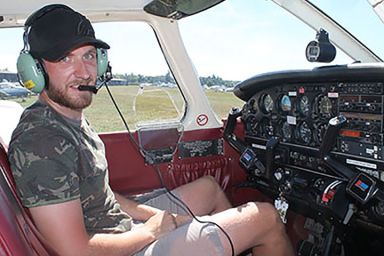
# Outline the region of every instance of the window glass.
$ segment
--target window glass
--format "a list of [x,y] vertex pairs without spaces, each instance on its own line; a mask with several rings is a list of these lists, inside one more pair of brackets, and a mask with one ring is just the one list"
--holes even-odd
[[[262,73],[288,69],[296,69],[311,68],[325,64],[318,63],[310,63],[306,60],[305,51],[307,44],[316,38],[316,32],[271,1],[264,1],[244,0],[240,1],[232,0],[228,0],[210,9],[180,21],[180,28],[184,42],[200,77],[215,78],[202,82],[212,106],[219,117],[226,117],[230,108],[235,105],[239,107],[244,104],[231,92],[232,86],[241,81]],[[351,59],[342,52],[338,51],[336,58],[331,64],[339,64],[352,63]]]
[[[232,92],[234,86],[241,81],[262,73],[290,69],[312,68],[326,64],[308,62],[304,54],[307,44],[316,37],[316,32],[276,4],[272,1],[236,0],[226,0],[212,8],[179,21],[183,40],[200,78],[201,84],[214,110],[219,118],[225,118],[232,107],[244,105]],[[135,128],[138,123],[151,121],[180,120],[185,113],[185,102],[172,77],[153,31],[148,24],[135,22],[125,23],[110,22],[94,24],[96,36],[110,44],[109,57],[115,79],[110,82],[110,90],[116,99],[118,105],[131,127]],[[382,38],[375,31],[383,24],[369,6],[368,1],[352,0],[345,7],[345,1],[337,1],[313,0],[312,2],[331,14],[339,23],[350,31],[379,56],[383,58]],[[94,98],[94,103],[85,113],[99,132],[125,130],[106,88],[102,88]],[[22,40],[23,28],[18,28],[0,29],[1,44],[0,57],[0,71],[16,72],[16,59],[23,46]],[[0,98],[14,100],[25,106],[36,100],[32,94],[21,97],[10,97],[3,93]],[[335,60],[329,64],[350,64],[353,60],[338,49]],[[14,78],[2,76],[0,80]]]
[[[384,39],[381,35],[383,26],[383,22],[380,20],[379,16],[375,13],[368,0],[364,1],[359,0],[337,1],[311,0],[312,3],[323,10],[328,14],[338,21],[338,23],[346,29],[356,37],[371,50],[382,59],[384,58]],[[347,7],[348,11],[344,11]]]
[[[116,102],[121,112],[131,129],[136,129],[141,123],[156,122],[162,122],[172,120],[180,120],[183,115],[184,109],[184,100],[170,72],[154,33],[151,27],[147,23],[132,22],[127,23],[105,23],[95,24],[96,36],[102,39],[110,44],[109,57],[114,77],[109,86],[109,90]],[[97,124],[98,131],[116,131],[125,129],[124,124],[120,118],[106,88],[102,88],[99,93],[95,96],[93,104],[85,112],[90,121]],[[123,51],[117,51],[117,49],[123,49]]]
[[[85,111],[86,117],[98,132],[122,131],[126,129],[124,124],[113,102],[115,101],[125,120],[129,125],[130,129],[136,129],[138,124],[150,122],[160,122],[180,120],[184,114],[185,106],[184,100],[172,76],[159,46],[155,35],[151,27],[147,23],[131,22],[125,23],[109,22],[94,24],[96,36],[109,44],[111,48],[108,52],[108,58],[112,67],[113,78],[109,83],[108,89],[103,86],[93,98],[93,103]],[[22,46],[22,29],[0,29],[1,38],[9,38],[12,34],[14,42],[19,42],[20,47],[9,58],[8,64],[12,63],[12,65],[0,66],[0,69],[10,71],[15,74],[16,70],[15,63]],[[24,108],[36,100],[36,95],[28,95],[21,97],[15,95],[5,96],[0,94],[0,98],[19,102]],[[17,81],[13,81],[14,87],[18,85]],[[4,74],[3,77],[15,77]],[[110,98],[109,91],[114,100]]]

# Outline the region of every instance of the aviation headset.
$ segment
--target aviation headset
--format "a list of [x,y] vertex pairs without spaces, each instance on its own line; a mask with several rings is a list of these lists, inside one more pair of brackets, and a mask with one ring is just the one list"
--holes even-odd
[[[24,32],[23,36],[24,46],[17,60],[17,70],[20,84],[35,93],[40,93],[48,83],[49,79],[40,60],[35,58],[30,54],[29,35],[30,30],[34,22],[53,10],[60,9],[74,11],[67,6],[59,4],[51,4],[53,5],[48,5],[38,10],[29,17],[26,21],[24,27]],[[108,68],[108,59],[107,50],[102,48],[97,48],[97,76],[100,77],[104,76]]]

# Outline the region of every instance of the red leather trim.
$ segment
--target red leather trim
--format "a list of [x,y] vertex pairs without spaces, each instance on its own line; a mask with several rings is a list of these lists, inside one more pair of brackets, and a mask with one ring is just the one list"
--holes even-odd
[[[110,183],[113,189],[127,195],[140,193],[161,187],[161,183],[154,167],[145,163],[143,157],[138,151],[136,147],[130,140],[127,132],[109,133],[101,134],[101,137],[105,144],[110,174]],[[165,185],[171,189],[196,179],[207,174],[213,176],[224,189],[229,192],[231,187],[245,180],[245,176],[238,163],[239,155],[224,141],[224,155],[201,157],[193,157],[181,159],[176,155],[171,162],[157,165],[163,177]],[[217,139],[221,139],[223,130],[219,128],[183,132],[182,141],[208,140]],[[137,142],[137,134],[134,132],[133,135]]]

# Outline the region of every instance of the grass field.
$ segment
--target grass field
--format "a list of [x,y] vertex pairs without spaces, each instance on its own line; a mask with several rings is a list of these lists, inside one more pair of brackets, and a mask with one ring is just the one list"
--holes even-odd
[[[121,112],[129,125],[130,129],[135,129],[137,123],[148,121],[158,121],[168,119],[180,120],[183,115],[185,107],[183,98],[177,88],[149,87],[145,87],[141,89],[137,86],[110,86],[109,88]],[[98,132],[117,131],[125,130],[124,125],[108,93],[106,88],[102,88],[94,98],[92,105],[84,111],[87,118],[93,126]],[[232,92],[221,92],[210,90],[206,90],[207,96],[215,112],[219,118],[223,118],[227,117],[228,111],[235,106],[241,107],[244,103],[234,96]],[[24,100],[14,99],[24,107],[31,104],[37,99],[35,95]]]

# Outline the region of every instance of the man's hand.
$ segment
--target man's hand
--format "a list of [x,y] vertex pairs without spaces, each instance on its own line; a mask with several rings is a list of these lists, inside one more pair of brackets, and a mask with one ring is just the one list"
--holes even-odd
[[170,213],[166,211],[160,211],[148,219],[145,223],[142,228],[145,228],[149,232],[156,238],[154,239],[158,239],[165,234],[166,234],[172,231],[178,227],[191,220],[192,219],[188,216],[173,214]]
[[192,219],[193,218],[188,215],[172,214],[174,217],[174,219],[176,223],[177,227],[181,226],[186,223],[191,221]]
[[154,215],[147,220],[142,228],[144,228],[153,235],[155,239],[158,239],[165,234],[177,228],[177,224],[175,218],[171,213],[164,211],[160,211]]

